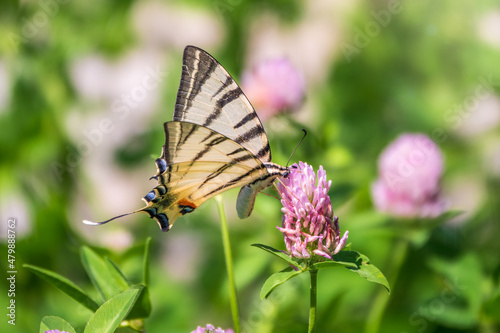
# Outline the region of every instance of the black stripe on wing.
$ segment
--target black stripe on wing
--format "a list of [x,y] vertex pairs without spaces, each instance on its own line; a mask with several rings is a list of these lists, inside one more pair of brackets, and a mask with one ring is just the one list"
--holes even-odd
[[[221,175],[222,173],[232,167],[237,166],[238,166],[238,163],[241,163],[254,158],[249,152],[244,149],[241,151],[245,151],[247,152],[245,155],[232,159],[230,163],[224,165],[214,172],[209,175],[203,182],[204,183],[200,184],[199,188],[202,188],[205,184]],[[253,173],[253,171],[261,169],[262,168],[256,169],[252,170]]]
[[235,89],[231,90],[224,94],[221,98],[217,100],[216,105],[214,109],[212,114],[208,117],[202,125],[206,127],[209,127],[221,114],[224,107],[236,99],[241,95],[242,95],[242,91],[239,87]]
[[[198,48],[186,47],[184,51],[183,60],[183,71],[181,76],[181,80],[176,101],[176,108],[174,116],[174,121],[178,116],[182,121],[182,113],[191,107],[192,102],[201,91],[202,87],[211,76],[218,66],[217,62],[212,61],[212,57],[205,52]],[[177,110],[177,106],[182,106],[182,110]],[[183,95],[183,92],[187,92],[186,96]]]
[[[265,135],[264,129],[261,127],[256,126],[254,127],[253,127],[246,132],[244,133],[234,140],[236,142],[239,144],[241,144],[246,141],[248,141],[258,136]],[[269,144],[266,145],[269,146]]]
[[236,82],[235,82],[231,76],[227,76],[225,81],[224,82],[219,88],[212,96],[213,97],[217,96],[218,94],[227,88],[234,84],[235,85],[237,86]]
[[[213,190],[206,195],[209,196],[215,193],[217,193],[241,181],[246,178],[250,178],[252,174],[252,173],[257,172],[262,169],[265,169],[264,165],[260,165],[259,168],[255,168],[251,170],[244,174],[234,178],[222,185]],[[272,176],[268,173],[263,176],[257,179],[263,178],[267,178],[267,176]]]
[[206,145],[204,149],[197,153],[197,154],[193,159],[191,162],[191,166],[192,165],[200,159],[206,154],[213,149],[213,147],[229,139],[220,135],[219,137],[215,138]]
[[244,125],[248,122],[256,118],[257,116],[257,114],[255,112],[247,114],[245,117],[244,117],[236,124],[234,126],[235,130],[236,129]]

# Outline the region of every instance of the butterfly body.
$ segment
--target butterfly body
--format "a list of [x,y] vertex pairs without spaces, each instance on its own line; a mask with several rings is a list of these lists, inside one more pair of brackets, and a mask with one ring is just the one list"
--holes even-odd
[[[184,51],[181,80],[177,96],[173,120],[164,124],[165,140],[161,155],[156,161],[157,171],[153,178],[158,181],[158,185],[143,198],[147,206],[135,212],[145,212],[157,221],[163,231],[168,231],[178,217],[191,213],[204,202],[214,196],[228,189],[242,186],[237,201],[237,211],[240,218],[248,217],[252,211],[256,195],[271,184],[278,178],[288,176],[288,168],[271,162],[271,153],[268,140],[260,119],[240,88],[226,70],[208,53],[194,46],[187,46]],[[103,224],[113,219],[99,223],[85,222],[89,224]]]

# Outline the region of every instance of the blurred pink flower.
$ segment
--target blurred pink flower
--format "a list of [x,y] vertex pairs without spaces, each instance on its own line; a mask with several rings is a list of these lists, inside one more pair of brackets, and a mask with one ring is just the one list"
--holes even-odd
[[424,134],[403,134],[388,146],[379,158],[378,167],[379,178],[372,186],[372,197],[377,210],[401,217],[435,217],[441,214],[445,208],[444,202],[440,196],[440,180],[443,170],[443,157],[437,145]]
[[281,197],[283,217],[282,226],[277,228],[283,233],[287,250],[292,257],[308,259],[314,254],[330,259],[344,247],[348,236],[347,230],[341,239],[338,218],[333,216],[333,210],[328,192],[331,186],[331,180],[327,181],[325,170],[321,165],[317,173],[317,184],[313,168],[306,163],[299,162],[299,165],[295,164],[290,168],[290,174],[278,184],[278,190]]
[[302,77],[294,66],[286,58],[275,59],[262,62],[252,69],[244,72],[242,76],[241,85],[243,90],[258,113],[260,118],[264,120],[269,118],[282,111],[294,109],[300,105],[303,99],[304,93],[304,82]]
[[60,331],[56,329],[57,330],[46,330],[45,333],[70,333],[65,331]]
[[198,326],[195,330],[190,333],[233,333],[235,332],[231,329],[224,330],[219,327],[217,328],[210,324],[208,324],[204,327]]

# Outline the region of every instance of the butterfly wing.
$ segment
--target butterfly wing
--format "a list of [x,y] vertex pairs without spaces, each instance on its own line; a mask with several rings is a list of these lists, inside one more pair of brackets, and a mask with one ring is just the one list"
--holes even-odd
[[[165,123],[166,141],[160,158],[156,159],[157,173],[152,178],[158,179],[158,185],[143,198],[147,206],[139,210],[147,213],[158,221],[163,231],[169,230],[178,217],[191,212],[208,199],[223,191],[234,187],[243,186],[238,196],[237,209],[240,218],[248,217],[252,210],[257,193],[271,184],[276,178],[287,174],[287,168],[272,163],[268,139],[261,122],[252,106],[240,88],[226,70],[208,53],[194,46],[187,46],[184,51],[182,75],[176,101],[173,122]],[[103,224],[130,213],[101,222],[83,221],[88,224],[95,225]]]
[[205,201],[227,189],[253,183],[259,183],[272,178],[265,165],[249,151],[236,142],[223,135],[205,127],[190,123],[173,121],[165,124],[166,140],[162,155],[166,163],[163,172],[157,175],[159,184],[143,198],[148,205],[139,211],[145,211],[151,217],[156,219],[164,231],[169,230],[177,218],[193,211]]
[[268,139],[261,122],[252,106],[240,88],[228,72],[213,57],[203,50],[193,46],[187,46],[184,51],[183,60],[183,66],[180,84],[177,96],[173,120],[189,122],[206,127],[225,136],[239,144],[263,162],[271,162],[271,154]]

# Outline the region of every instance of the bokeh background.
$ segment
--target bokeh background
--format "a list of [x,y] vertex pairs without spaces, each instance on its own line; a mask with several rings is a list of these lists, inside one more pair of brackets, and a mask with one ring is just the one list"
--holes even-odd
[[[99,228],[82,225],[82,219],[101,220],[142,207],[141,199],[155,184],[147,179],[155,173],[155,160],[164,141],[163,122],[171,120],[181,69],[182,49],[189,44],[199,46],[215,56],[239,82],[242,72],[272,57],[287,57],[304,77],[305,99],[295,112],[268,118],[264,124],[271,143],[274,162],[285,164],[304,127],[310,133],[292,159],[306,161],[316,169],[322,164],[333,183],[330,193],[342,230],[348,230],[352,248],[363,253],[392,280],[397,243],[408,230],[397,225],[407,223],[375,211],[369,190],[377,175],[377,159],[384,148],[402,132],[420,132],[430,137],[441,149],[446,162],[441,190],[450,210],[461,210],[463,214],[427,229],[409,246],[391,296],[378,296],[383,290],[342,268],[319,273],[318,332],[362,332],[378,298],[389,297],[379,332],[498,332],[500,320],[500,219],[500,5],[494,0],[292,1],[277,0],[151,1],[0,1],[0,158],[1,270],[7,272],[7,219],[16,217],[17,315],[16,327],[8,326],[5,314],[0,322],[1,332],[36,332],[43,315],[58,315],[81,329],[91,312],[20,266],[25,262],[53,270],[67,277],[97,297],[79,260],[80,245],[89,245],[112,258],[134,282],[140,281],[141,246],[148,236],[152,237],[151,279],[152,316],[145,321],[148,332],[188,332],[209,322],[224,328],[232,327],[217,210],[213,199],[179,221],[169,233],[161,233],[156,224],[144,215],[133,216]],[[281,234],[275,227],[281,223],[280,201],[261,194],[252,215],[248,220],[238,220],[234,209],[237,189],[224,193],[230,230],[244,332],[306,332],[308,309],[308,278],[296,279],[279,288],[274,298],[261,302],[258,293],[267,276],[282,269],[284,265],[250,244],[261,243],[284,249]],[[5,313],[8,303],[6,278],[1,279],[0,305]],[[140,89],[147,74],[157,78],[157,83],[149,90]]]

